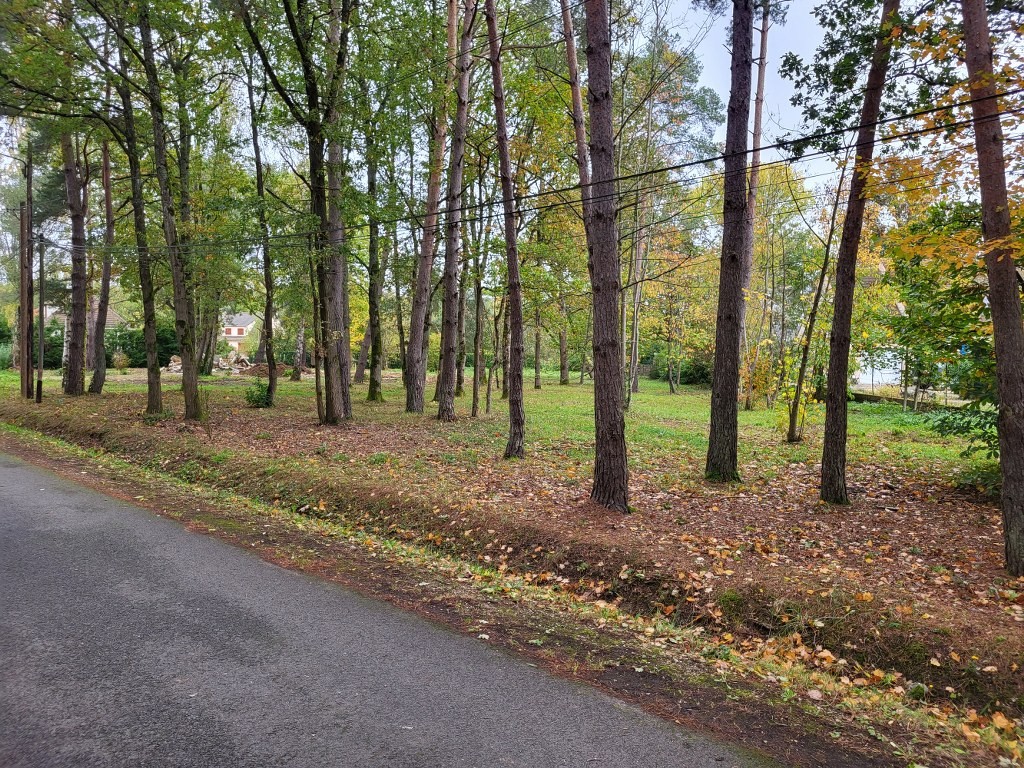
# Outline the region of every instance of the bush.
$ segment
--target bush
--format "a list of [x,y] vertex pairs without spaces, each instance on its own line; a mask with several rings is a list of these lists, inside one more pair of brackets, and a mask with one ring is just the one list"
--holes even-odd
[[[712,366],[710,362],[695,358],[680,359],[673,362],[673,375],[677,367],[679,384],[701,386],[710,386],[712,379]],[[657,380],[667,380],[669,372],[668,357],[663,353],[656,353],[651,360],[650,378]]]
[[5,344],[10,344],[13,340],[13,332],[9,321],[4,313],[0,313],[0,345]]
[[[46,324],[44,335],[44,368],[50,370],[59,370],[63,366],[64,324],[53,318]],[[38,363],[39,329],[39,324],[35,322],[32,349],[32,366],[36,367]]]
[[118,370],[122,374],[126,374],[130,363],[130,361],[128,357],[122,350],[118,349],[111,356],[111,363],[112,367]]
[[[106,333],[106,346],[108,350],[119,349],[125,354],[129,362],[127,367],[142,368],[146,367],[146,354],[144,332],[143,328],[132,328],[122,325]],[[157,321],[157,355],[160,366],[165,367],[169,362],[171,357],[178,354],[179,350],[174,325],[168,321]],[[108,357],[108,365],[113,365],[112,359]]]
[[679,381],[681,384],[701,386],[710,386],[712,382],[712,363],[703,360],[693,359],[679,361]]
[[13,344],[9,343],[0,343],[0,370],[6,370],[11,368],[13,363]]
[[270,406],[269,387],[268,383],[260,378],[254,378],[252,382],[245,391],[245,398],[249,407],[256,408],[265,408]]
[[968,440],[968,445],[962,455],[966,457],[980,453],[988,459],[996,459],[999,454],[997,427],[998,409],[990,403],[974,402],[962,408],[942,409],[929,414],[928,419],[931,428],[939,434],[945,436],[959,436]]

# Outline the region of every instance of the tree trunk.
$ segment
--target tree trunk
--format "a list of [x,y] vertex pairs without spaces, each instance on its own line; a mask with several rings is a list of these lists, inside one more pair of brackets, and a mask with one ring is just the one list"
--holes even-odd
[[328,333],[325,341],[328,351],[327,364],[334,373],[334,398],[337,403],[337,416],[343,419],[352,419],[350,383],[352,372],[351,350],[349,332],[348,270],[347,237],[343,215],[342,191],[344,175],[342,167],[343,161],[342,147],[336,139],[328,141],[328,215],[329,227],[328,240],[330,247],[324,272],[326,280],[325,302]]
[[[341,213],[338,204],[328,204],[328,174],[325,167],[325,142],[321,128],[316,125],[309,134],[310,175],[313,180],[312,205],[321,227],[318,239],[319,244],[315,268],[317,304],[319,315],[317,346],[320,364],[318,368],[323,374],[323,424],[337,424],[344,418],[343,405],[342,379],[347,380],[350,371],[343,371],[340,359],[341,347],[339,343],[341,315],[339,285],[338,255],[335,251],[335,243],[339,249],[344,245],[344,234],[340,231]],[[340,179],[335,173],[334,184],[340,184]]]
[[564,386],[569,385],[570,381],[568,339],[568,328],[569,318],[564,295],[559,295],[559,302],[560,315],[559,342],[559,385]]
[[182,388],[185,404],[184,419],[189,420],[201,420],[203,416],[198,386],[198,371],[196,365],[196,347],[192,277],[189,254],[183,249],[179,238],[169,175],[166,130],[164,119],[164,111],[150,23],[148,2],[143,0],[138,7],[138,23],[143,45],[143,62],[146,75],[146,88],[153,127],[154,139],[153,157],[160,195],[164,234],[171,270],[176,332],[179,344],[179,352],[182,362]]
[[639,349],[640,315],[646,269],[644,255],[646,247],[643,239],[637,233],[635,247],[636,251],[633,272],[633,283],[630,331],[629,383],[628,391],[626,395],[626,408],[631,403],[631,394],[639,392]]
[[328,191],[328,225],[327,240],[330,247],[325,272],[327,318],[330,335],[325,340],[328,350],[335,355],[335,397],[338,401],[337,408],[342,419],[352,419],[351,388],[352,365],[351,354],[347,232],[344,218],[343,189],[345,180],[344,151],[340,135],[342,114],[341,85],[347,70],[348,50],[351,14],[356,4],[355,0],[343,0],[328,4],[330,18],[328,30],[329,41],[336,52],[329,77],[332,86],[324,95],[325,121],[328,157],[327,171]]
[[[20,288],[22,297],[19,306],[21,322],[20,327],[24,330],[20,342],[23,346],[22,363],[20,367],[23,394],[28,399],[32,399],[34,394],[33,389],[32,350],[34,338],[33,285],[33,219],[34,215],[33,182],[34,172],[31,139],[27,140],[25,171],[26,192],[21,222],[23,227],[21,238],[22,251]],[[44,329],[41,320],[39,330],[42,337]],[[41,298],[39,309],[43,310]]]
[[392,247],[392,263],[391,268],[395,291],[395,313],[399,344],[399,361],[404,384],[406,379],[407,361],[407,346],[401,297],[401,289],[398,274],[398,259],[399,255],[397,229],[393,228],[391,233]]
[[580,375],[579,384],[582,385],[587,374],[587,362],[586,351],[589,345],[591,335],[592,323],[592,314],[593,310],[592,307],[588,313],[587,323],[586,323],[583,343],[580,349]]
[[473,342],[473,373],[471,417],[475,418],[479,416],[480,391],[482,380],[482,370],[484,366],[483,351],[483,324],[484,320],[483,305],[482,267],[480,252],[483,247],[478,247],[474,253],[474,302],[475,322]]
[[509,357],[505,374],[509,403],[509,435],[504,454],[504,458],[523,458],[525,451],[525,412],[523,396],[523,353],[524,347],[523,324],[522,287],[520,276],[513,177],[509,146],[501,56],[494,0],[484,0],[488,35],[489,55],[492,77],[503,213],[503,232],[505,241],[508,297]]
[[534,389],[542,389],[541,376],[541,353],[542,335],[540,306],[535,306],[534,327]]
[[454,81],[457,22],[457,0],[448,0],[447,19],[447,73],[442,90],[437,94],[439,105],[435,113],[431,143],[425,209],[415,285],[413,292],[408,344],[406,352],[406,412],[423,413],[426,370],[426,356],[424,352],[425,331],[430,302],[430,293],[442,174],[447,140],[447,95]]
[[101,394],[105,382],[106,372],[106,355],[105,334],[110,296],[112,257],[112,250],[114,245],[115,229],[111,168],[108,142],[104,141],[102,145],[102,183],[104,195],[104,244],[105,248],[101,271],[100,292],[96,314],[92,350],[93,360],[92,364],[93,374],[89,389],[90,394]]
[[301,381],[302,371],[305,366],[306,353],[305,344],[305,330],[306,324],[305,319],[301,319],[296,337],[296,345],[293,360],[293,368],[290,377],[290,381]]
[[22,202],[19,208],[19,301],[16,324],[18,337],[16,345],[19,351],[17,363],[20,373],[21,394],[29,400],[32,396],[32,349],[34,337],[32,304],[33,300],[32,273],[32,213],[28,202]]
[[754,229],[756,217],[756,201],[758,192],[761,158],[762,121],[767,65],[767,49],[769,29],[771,24],[770,15],[771,0],[760,0],[762,9],[759,34],[759,51],[757,61],[757,82],[755,90],[751,155],[749,177],[747,188],[747,203],[745,221],[747,232],[744,244],[745,248],[744,266],[747,274],[744,284],[749,284],[749,276],[752,270],[753,261]]
[[460,397],[464,395],[465,371],[467,355],[466,346],[466,320],[468,296],[469,260],[465,256],[460,267],[459,286],[459,296],[457,330],[458,338],[457,343],[455,396]]
[[360,384],[365,382],[365,377],[372,337],[372,332],[370,324],[368,323],[361,341],[358,354],[356,360],[355,371],[353,377],[353,382]]
[[72,287],[71,310],[69,318],[67,346],[68,352],[64,381],[64,394],[71,396],[84,395],[85,342],[86,328],[86,236],[85,231],[86,203],[86,191],[71,134],[66,132],[61,135],[61,147],[66,190],[71,222],[71,283]]
[[[771,23],[770,14],[771,0],[761,0],[761,13],[757,67],[757,80],[755,92],[752,137],[752,148],[749,174],[745,223],[747,230],[744,266],[746,274],[744,281],[745,285],[749,286],[754,260],[754,233],[757,210],[756,206],[761,160],[762,121],[766,73],[768,35]],[[753,360],[748,369],[747,383],[744,410],[752,410],[753,385],[760,345],[755,345],[752,356]],[[763,329],[764,313],[762,319],[758,340]]]
[[998,428],[1002,482],[1001,500],[1007,569],[1015,578],[1024,575],[1024,332],[1014,250],[1010,244],[1011,226],[1005,176],[1004,143],[996,91],[990,33],[984,0],[962,0],[967,66],[971,84],[972,107],[983,214],[982,228],[986,246],[985,261],[989,287],[989,302],[993,324],[999,403]]
[[151,255],[148,245],[145,193],[137,129],[129,82],[128,63],[122,38],[125,31],[123,25],[118,30],[118,79],[114,85],[122,105],[124,145],[129,166],[134,233],[137,253],[141,297],[143,306],[144,338],[146,352],[147,382],[147,401],[146,414],[155,415],[163,412],[160,368],[157,345],[155,294],[151,265]]
[[[503,318],[501,340],[501,354],[499,359],[501,383],[501,390],[500,399],[505,400],[509,399],[509,374],[510,342],[511,337],[510,332],[510,313],[507,305]],[[506,299],[509,299],[509,286],[506,284]]]
[[737,451],[738,433],[738,403],[740,352],[745,310],[745,292],[748,285],[747,252],[747,137],[750,105],[753,16],[753,0],[734,0],[732,22],[731,84],[726,133],[723,228],[709,439],[705,475],[709,480],[730,481],[739,479]]
[[320,277],[311,257],[308,263],[313,312],[313,327],[314,337],[313,352],[315,391],[319,424],[328,424],[327,396],[324,391],[323,378],[324,343],[323,338],[324,326],[322,318],[322,305],[320,295]]
[[488,372],[485,413],[489,414],[491,411],[492,399],[492,388],[494,384],[494,380],[495,372],[499,364],[500,356],[500,326],[502,325],[505,312],[505,307],[507,295],[503,292],[499,303],[496,310],[493,315],[493,331],[492,342],[493,354],[491,362],[488,368]]
[[620,293],[620,266],[617,248],[616,199],[615,187],[611,47],[608,0],[585,0],[586,17],[588,76],[588,100],[590,108],[590,150],[592,177],[592,191],[589,216],[585,213],[589,273],[593,292],[593,341],[595,420],[595,469],[591,499],[611,510],[628,512],[628,470],[624,420],[622,346],[617,315]]
[[580,178],[581,198],[585,221],[588,215],[591,192],[591,180],[590,157],[587,141],[585,117],[579,77],[577,52],[570,5],[569,0],[560,0],[563,37],[566,47],[566,55],[572,104],[572,116],[576,149],[576,162]]
[[452,130],[452,143],[448,182],[445,255],[443,283],[440,369],[438,375],[438,419],[442,421],[454,421],[456,417],[454,402],[456,387],[458,356],[458,336],[460,293],[459,266],[462,260],[461,248],[463,191],[465,149],[468,126],[469,96],[472,62],[471,52],[476,12],[476,0],[466,0],[460,42],[456,95],[457,107]]
[[276,396],[278,373],[277,375],[273,324],[275,312],[274,299],[275,280],[272,254],[270,248],[270,231],[266,211],[266,188],[259,134],[259,124],[251,66],[245,65],[250,120],[251,140],[254,153],[255,178],[258,201],[258,217],[260,228],[263,273],[265,296],[262,338],[268,371],[267,406],[273,406]]
[[847,411],[847,388],[851,339],[851,327],[856,276],[856,262],[861,237],[866,200],[865,194],[874,151],[876,125],[879,115],[892,44],[891,29],[899,12],[900,0],[884,0],[879,33],[868,74],[857,139],[854,169],[843,228],[836,259],[835,289],[833,299],[834,313],[831,333],[826,394],[826,413],[822,459],[820,498],[825,501],[840,504],[849,503],[846,481]]
[[370,337],[369,362],[370,372],[367,400],[373,402],[383,402],[382,379],[383,357],[383,344],[380,307],[384,273],[380,256],[380,227],[377,209],[378,159],[374,135],[376,128],[370,125],[366,133],[367,193],[372,208],[370,212],[368,248],[369,306],[368,332]]

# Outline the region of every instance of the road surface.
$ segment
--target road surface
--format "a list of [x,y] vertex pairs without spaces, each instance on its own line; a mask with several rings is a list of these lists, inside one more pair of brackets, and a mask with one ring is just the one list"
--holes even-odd
[[768,764],[673,726],[589,688],[559,679],[484,644],[337,586],[282,569],[216,539],[189,532],[176,523],[80,487],[13,458],[0,456],[0,767],[105,766],[263,768],[276,766],[413,768],[461,766],[598,767],[611,766],[713,768],[764,766]]

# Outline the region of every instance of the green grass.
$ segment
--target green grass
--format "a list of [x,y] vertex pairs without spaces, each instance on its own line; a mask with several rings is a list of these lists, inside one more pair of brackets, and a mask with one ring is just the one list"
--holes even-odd
[[[632,469],[662,468],[662,483],[689,483],[700,479],[707,445],[710,393],[705,389],[683,387],[679,394],[670,394],[666,383],[644,379],[625,417]],[[480,456],[501,454],[506,438],[507,403],[494,392],[492,413],[469,419],[470,391],[456,402],[460,418],[453,426],[431,420],[437,405],[428,401],[424,417],[404,413],[404,393],[394,371],[384,382],[384,403],[366,403],[367,384],[352,385],[354,419],[393,426],[397,432],[416,424],[442,445],[430,448],[430,454],[448,464],[474,465]],[[964,468],[968,462],[960,457],[963,443],[934,434],[921,414],[905,413],[895,404],[849,403],[849,457],[851,462],[939,468]],[[530,375],[524,393],[527,418],[527,452],[530,459],[558,472],[573,464],[583,468],[593,457],[593,389],[590,382],[560,386],[554,374],[544,377],[542,390],[533,389]],[[804,443],[787,444],[784,439],[785,405],[776,410],[739,411],[740,463],[745,482],[773,477],[779,468],[791,463],[814,463],[819,460],[824,407],[816,404],[808,408]],[[301,421],[315,419],[314,385],[308,380],[298,383],[280,379],[277,408],[248,412],[260,425],[253,436],[262,441],[274,434],[274,422],[284,416]],[[230,411],[245,407],[245,390],[253,379],[245,376],[217,376],[207,381],[213,418],[231,418]],[[132,376],[108,378],[103,399],[113,400],[145,392],[144,378],[135,371]],[[415,471],[423,465],[412,457],[377,453],[370,456],[371,464],[392,462]],[[48,372],[44,381],[44,397],[73,406],[59,394],[59,372]],[[14,371],[1,371],[0,397],[17,397],[18,377]],[[165,397],[171,410],[180,409],[176,383],[165,376]],[[95,410],[86,397],[78,407]],[[427,387],[428,398],[434,393],[432,380]]]

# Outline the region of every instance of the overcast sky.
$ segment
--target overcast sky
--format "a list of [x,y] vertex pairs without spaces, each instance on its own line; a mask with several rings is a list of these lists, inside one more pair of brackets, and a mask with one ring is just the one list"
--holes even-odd
[[[770,29],[768,43],[768,55],[762,144],[772,144],[782,133],[799,133],[801,120],[799,111],[789,104],[793,85],[778,74],[783,54],[794,52],[806,59],[811,58],[823,35],[811,13],[817,3],[812,0],[791,0],[785,24],[774,24]],[[728,15],[715,19],[695,50],[703,65],[702,83],[716,91],[725,104],[728,99],[730,80],[730,62],[726,42],[729,20]],[[708,15],[694,9],[690,0],[674,0],[668,24],[677,25],[682,44],[687,45],[700,36],[700,28]],[[819,166],[812,162],[802,164],[819,172],[824,166]],[[755,32],[753,56],[757,57],[759,40]],[[724,123],[717,135],[718,140],[724,140]],[[766,152],[765,161],[776,156]]]

